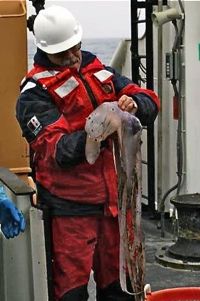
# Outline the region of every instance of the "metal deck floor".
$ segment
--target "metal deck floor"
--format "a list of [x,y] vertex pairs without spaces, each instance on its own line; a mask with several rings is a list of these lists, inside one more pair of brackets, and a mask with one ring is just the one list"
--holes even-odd
[[164,238],[161,238],[160,230],[157,229],[157,221],[151,219],[143,217],[143,227],[145,234],[146,256],[146,283],[150,283],[152,291],[163,289],[167,288],[178,287],[200,286],[200,269],[197,271],[165,267],[160,264],[156,262],[155,257],[156,252],[163,246],[169,246],[174,243],[173,236],[169,232],[165,232],[166,234]]

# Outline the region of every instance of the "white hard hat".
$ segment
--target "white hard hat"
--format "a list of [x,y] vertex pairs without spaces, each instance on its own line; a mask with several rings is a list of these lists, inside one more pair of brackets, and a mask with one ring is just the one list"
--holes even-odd
[[64,51],[74,46],[80,42],[82,38],[82,28],[72,14],[66,8],[54,5],[46,9],[40,11],[35,19],[34,24],[34,30],[35,40],[36,46],[48,54],[52,54]]

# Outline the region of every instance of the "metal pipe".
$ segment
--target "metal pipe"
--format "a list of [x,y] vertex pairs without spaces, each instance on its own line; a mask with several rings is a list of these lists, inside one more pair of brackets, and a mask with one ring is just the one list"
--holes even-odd
[[[160,101],[161,105],[161,109],[158,115],[157,122],[158,122],[158,126],[157,135],[158,135],[157,142],[157,201],[159,209],[160,209],[160,207],[162,196],[163,174],[162,170],[163,152],[163,147],[162,126],[163,122],[162,113],[162,104],[163,88],[162,84],[163,80],[163,66],[162,62],[163,52],[163,30],[161,25],[160,27],[159,25],[157,34],[158,38],[158,61],[157,59],[158,67],[157,69],[158,73],[158,94]],[[158,0],[158,12],[161,12],[163,9],[163,2],[162,0]]]
[[[182,182],[183,172],[184,149],[183,151],[185,137],[183,137],[183,133],[185,133],[184,126],[184,115],[185,115],[183,102],[184,96],[184,72],[185,74],[184,65],[184,54],[182,42],[184,27],[184,17],[181,18],[179,31],[177,26],[176,21],[172,22],[175,27],[176,34],[172,50],[174,52],[178,52],[179,62],[179,84],[177,89],[177,81],[172,81],[174,92],[177,97],[178,101],[179,116],[178,120],[177,135],[177,173],[178,179],[177,183],[166,192],[162,198],[160,207],[161,209],[161,236],[164,237],[164,221],[165,203],[166,199],[171,192],[177,189],[176,196],[179,194]],[[184,10],[182,5],[181,0],[179,0],[179,4],[181,9],[184,16]]]
[[[155,162],[154,139],[154,123],[151,124],[147,126],[147,150],[148,172],[148,206],[150,210],[150,211],[154,216],[155,212]],[[153,90],[154,86],[154,80],[153,82],[154,77],[153,72],[153,34],[152,21],[151,17],[153,9],[151,1],[146,1],[146,70],[147,88]]]
[[139,84],[139,67],[140,61],[138,51],[138,19],[137,4],[137,0],[131,0],[131,65],[132,75],[132,79],[134,83]]

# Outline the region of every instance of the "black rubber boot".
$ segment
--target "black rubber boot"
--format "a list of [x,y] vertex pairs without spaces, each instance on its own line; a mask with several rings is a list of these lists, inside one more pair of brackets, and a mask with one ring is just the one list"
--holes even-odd
[[[134,296],[126,293],[122,291],[119,281],[115,281],[117,282],[114,282],[107,287],[103,289],[97,289],[97,301],[134,301]],[[127,283],[129,293],[130,292],[132,292],[132,289],[130,283]]]
[[64,294],[60,300],[61,301],[87,301],[89,296],[87,288],[87,285],[83,285],[85,286],[78,287]]

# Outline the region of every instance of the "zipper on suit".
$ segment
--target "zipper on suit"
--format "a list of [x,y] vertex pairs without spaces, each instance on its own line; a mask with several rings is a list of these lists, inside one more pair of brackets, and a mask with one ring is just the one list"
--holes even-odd
[[94,108],[94,109],[98,107],[98,104],[91,88],[87,81],[85,79],[82,73],[79,72],[79,75],[85,87],[90,98],[92,104]]

